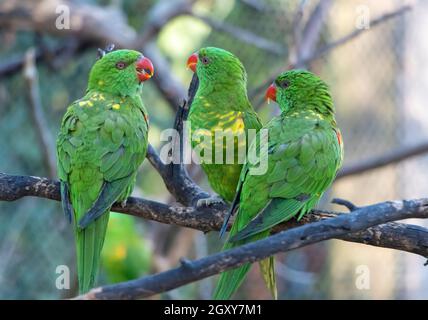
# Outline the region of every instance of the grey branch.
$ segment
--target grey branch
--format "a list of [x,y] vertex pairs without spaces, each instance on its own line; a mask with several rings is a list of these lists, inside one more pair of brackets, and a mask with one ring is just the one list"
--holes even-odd
[[255,10],[259,11],[260,12],[270,12],[276,10],[263,0],[240,0],[241,2]]
[[[167,60],[156,46],[155,39],[163,26],[176,17],[182,15],[193,15],[191,8],[193,0],[165,0],[156,2],[147,14],[147,22],[144,26],[140,37],[127,23],[118,7],[102,7],[94,5],[74,3],[69,3],[64,0],[47,0],[35,1],[28,0],[24,1],[15,1],[11,3],[0,4],[0,26],[20,30],[33,29],[45,34],[51,34],[61,37],[67,37],[72,36],[82,43],[103,46],[108,43],[115,43],[117,47],[139,49],[152,60],[156,66],[154,82],[162,94],[174,109],[184,96],[185,89],[173,74]],[[210,18],[199,17],[214,28],[232,35],[243,41],[278,53],[283,49],[274,42],[237,27],[225,25]],[[69,6],[74,18],[72,22],[71,28],[58,30],[55,26],[56,15],[54,10],[47,10],[62,4]],[[9,75],[21,69],[23,64],[23,56],[17,56],[0,64],[0,76]],[[36,59],[43,59],[42,55],[38,50]],[[73,24],[73,21],[80,21],[80,23]]]
[[[166,23],[175,17],[189,12],[192,1],[184,0],[175,0],[175,4],[171,6],[170,1],[158,1],[151,10],[152,16],[145,25],[139,38],[136,31],[129,26],[121,11],[116,7],[102,7],[94,5],[67,2],[63,0],[51,0],[29,1],[17,1],[0,4],[0,26],[20,30],[32,29],[42,33],[52,34],[56,36],[69,38],[71,36],[78,41],[79,51],[90,44],[103,47],[109,43],[113,43],[119,48],[131,48],[140,50],[153,61],[156,66],[154,82],[161,93],[174,109],[185,95],[185,89],[174,75],[168,62],[156,46],[154,40],[161,29],[159,23]],[[68,6],[74,17],[71,22],[71,28],[58,30],[55,26],[57,15],[54,10],[49,10],[62,4]],[[24,56],[15,56],[11,60],[0,63],[0,77],[12,74],[18,71],[24,66]],[[53,51],[55,57],[65,52],[68,46],[64,44]],[[37,50],[36,55],[37,60],[49,61],[49,57],[44,57],[42,50]],[[74,21],[80,21],[80,23],[73,24]],[[165,4],[169,5],[167,10]]]
[[[380,16],[372,20],[370,25],[370,29],[357,29],[345,36],[337,40],[333,41],[317,50],[316,50],[310,55],[302,58],[293,65],[290,65],[289,68],[293,68],[300,67],[304,66],[313,61],[321,57],[335,49],[355,39],[359,36],[365,33],[365,31],[371,30],[375,27],[380,25],[385,22],[391,19],[402,15],[412,9],[412,6],[406,5],[394,11]],[[259,95],[269,84],[273,82],[278,75],[286,69],[282,67],[273,73],[272,73],[270,77],[260,85],[251,91],[249,94],[250,99],[252,99]]]
[[368,30],[372,30],[375,27],[379,26],[385,22],[397,17],[401,16],[412,9],[412,5],[405,5],[398,9],[389,13],[384,14],[370,21],[370,29],[365,29],[363,28],[359,29],[355,29],[354,31],[343,37],[326,45],[311,56],[304,59],[304,60],[311,61],[318,58],[331,51],[331,50],[343,45],[356,38]]
[[[158,1],[151,10],[156,19],[149,19],[140,37],[127,23],[118,7],[101,7],[87,4],[71,3],[64,0],[49,0],[33,1],[28,0],[8,2],[0,5],[0,27],[6,27],[21,30],[31,29],[61,37],[73,37],[80,41],[79,47],[86,47],[90,44],[103,46],[108,43],[114,43],[119,47],[133,48],[140,50],[152,59],[159,62],[153,79],[158,88],[174,109],[185,90],[177,79],[172,74],[169,64],[154,44],[154,40],[160,30],[159,20],[165,24],[177,16],[188,14],[195,15],[191,11],[192,0],[175,0],[174,5],[166,11],[164,4],[169,1]],[[245,42],[257,45],[269,51],[278,53],[284,49],[270,41],[245,30],[232,26],[222,24],[209,18],[199,17],[212,26],[223,32],[227,32]],[[56,15],[54,11],[45,9],[50,7],[53,1],[58,5],[64,4],[69,6],[75,18],[73,21],[81,21],[69,29],[58,30],[55,26]],[[303,66],[362,34],[367,29],[360,29],[317,50],[311,55],[298,60],[295,66]],[[0,64],[0,76],[9,75],[19,70],[23,64],[22,56],[16,56],[11,60]],[[395,11],[371,20],[371,28],[402,14],[412,8],[409,6],[405,6]],[[251,91],[249,95],[251,99],[260,94],[275,78],[285,68],[281,68],[274,73],[261,85]],[[320,27],[321,21],[318,17],[322,17],[325,11],[320,10],[318,14],[314,11],[314,23],[308,23],[303,33],[309,34],[309,29]],[[313,41],[309,41],[311,37],[307,37],[308,41],[308,48],[313,45]],[[37,59],[43,59],[41,53],[37,51]]]
[[351,213],[301,226],[273,235],[265,239],[254,242],[192,261],[187,260],[175,269],[122,283],[96,288],[84,295],[78,297],[78,299],[138,299],[148,297],[158,293],[165,292],[219,273],[231,269],[238,267],[246,263],[253,263],[278,253],[292,250],[318,242],[334,238],[339,238],[349,233],[357,233],[381,223],[410,218],[428,218],[428,199],[419,199],[421,200],[385,202],[361,208]]
[[428,153],[428,142],[424,142],[415,146],[405,147],[380,156],[343,167],[341,171],[339,171],[337,178],[341,178],[357,174],[371,170],[388,165],[400,162],[409,158],[421,155]]
[[[147,296],[183,285],[240,265],[246,262],[253,262],[276,253],[296,248],[316,242],[334,238],[411,252],[428,257],[428,230],[421,227],[389,221],[412,217],[426,218],[427,199],[397,202],[388,202],[360,208],[349,214],[341,214],[330,212],[313,211],[298,223],[294,220],[276,227],[273,232],[290,229],[284,232],[254,243],[192,262],[187,262],[177,269],[129,282],[93,290],[83,298],[134,298]],[[0,5],[0,16],[4,17],[0,25],[20,29],[28,28],[34,24],[37,17],[39,31],[48,32],[62,36],[73,35],[81,41],[89,43],[99,43],[114,42],[120,47],[136,48],[150,51],[151,42],[157,34],[159,27],[155,25],[140,39],[114,8],[107,8],[73,5],[74,14],[82,17],[81,29],[59,32],[55,29],[46,29],[47,25],[54,26],[55,14],[38,9],[36,17],[28,13],[52,0],[43,0],[39,2],[23,1],[27,4],[19,8],[19,2],[14,2],[17,7]],[[210,208],[198,209],[194,207],[195,201],[209,195],[192,181],[182,166],[165,165],[161,162],[154,149],[150,147],[147,157],[160,174],[169,190],[184,207],[176,205],[172,206],[149,200],[130,197],[125,207],[115,204],[111,210],[161,222],[192,228],[206,232],[219,229],[228,208],[225,204]],[[16,176],[0,173],[0,200],[13,201],[26,196],[34,196],[60,201],[59,182],[44,178],[25,176]],[[326,46],[300,62],[309,62],[358,36],[362,30],[353,33]],[[158,87],[162,93],[173,92],[167,99],[174,105],[183,95],[184,88],[167,86],[159,78]],[[397,11],[372,21],[372,27],[410,9],[405,7]],[[7,73],[20,68],[23,63],[19,60],[6,67]],[[238,30],[244,42],[250,34]],[[166,21],[176,16],[174,12],[167,12]],[[151,54],[162,58],[154,46]],[[187,14],[188,8],[183,6],[179,14]],[[166,69],[157,74],[167,74],[170,70]],[[115,34],[121,37],[112,38]],[[233,33],[238,29],[232,29]]]
[[[315,47],[318,43],[324,22],[328,12],[331,6],[332,2],[331,0],[320,0],[316,7],[314,9],[310,16],[308,21],[304,27],[298,49],[297,61],[299,61],[304,57],[310,56],[314,51]],[[301,68],[306,65],[297,65],[296,68]]]
[[155,3],[146,14],[147,21],[143,27],[142,31],[142,35],[138,38],[137,43],[141,45],[147,43],[157,36],[163,27],[170,21],[176,17],[182,15],[191,13],[191,6],[195,0],[160,0]]
[[300,0],[297,6],[296,11],[293,16],[291,27],[291,38],[290,49],[288,55],[289,61],[295,61],[299,55],[299,50],[303,32],[302,33],[303,27],[303,17],[306,5],[307,5],[307,0]]
[[149,57],[155,66],[155,72],[152,80],[155,84],[157,88],[169,104],[171,108],[175,110],[180,102],[186,94],[186,90],[172,71],[170,64],[160,51],[154,42],[151,41],[136,49],[143,51],[142,52],[148,57]]
[[36,53],[35,49],[30,49],[26,55],[24,72],[24,76],[27,87],[27,96],[33,121],[41,146],[43,152],[44,160],[50,178],[55,177],[56,173],[56,160],[53,141],[50,133],[48,127],[42,106],[40,98],[37,69],[35,64],[36,57]]
[[218,31],[226,33],[243,42],[254,46],[258,48],[277,55],[282,55],[286,51],[284,47],[276,43],[261,36],[254,34],[254,33],[236,26],[231,25],[223,21],[218,21],[209,17],[199,15],[195,13],[190,14],[196,18],[202,21],[214,29]]
[[[123,213],[167,224],[173,224],[178,226],[191,228],[205,232],[220,230],[224,218],[227,213],[227,205],[220,208],[208,208],[198,209],[192,206],[168,205],[145,199],[130,197],[124,207],[119,203],[112,206],[112,211]],[[355,234],[351,233],[343,235],[338,239],[347,241],[400,250],[428,257],[428,229],[412,225],[400,223],[386,223]],[[29,176],[19,176],[0,173],[0,201],[14,201],[27,196],[31,196],[60,201],[59,182],[45,178]],[[278,226],[274,229],[274,233],[292,228],[319,221],[349,214],[314,210],[299,221],[293,220]],[[178,187],[173,193],[186,192]],[[159,161],[152,158],[151,162],[157,162]],[[151,157],[158,158],[153,153]],[[169,178],[165,178],[169,184]],[[384,222],[388,221],[386,216]]]
[[[186,94],[186,90],[172,71],[170,64],[157,46],[155,40],[159,33],[166,24],[173,19],[178,16],[190,13],[193,0],[162,0],[155,3],[147,14],[148,20],[141,32],[142,35],[129,47],[142,51],[146,56],[150,58],[156,67],[153,79],[156,86],[162,95],[167,101],[172,109],[176,110],[176,108]],[[125,48],[127,46],[123,44]]]

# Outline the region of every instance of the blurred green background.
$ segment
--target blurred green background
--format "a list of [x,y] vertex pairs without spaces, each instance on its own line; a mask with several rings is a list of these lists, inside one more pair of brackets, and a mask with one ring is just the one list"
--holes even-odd
[[[160,1],[136,0],[62,1],[58,0],[24,1],[0,0],[0,171],[11,174],[49,176],[51,171],[33,114],[22,69],[13,63],[19,62],[30,48],[37,48],[37,67],[42,110],[48,136],[54,141],[63,115],[69,103],[82,96],[85,90],[88,73],[96,58],[96,48],[105,45],[101,35],[105,33],[123,43],[155,26],[146,54],[150,58],[154,48],[167,70],[166,86],[177,84],[181,87],[170,101],[154,78],[145,83],[142,97],[150,113],[150,143],[160,148],[159,133],[172,125],[179,96],[183,99],[192,75],[186,68],[187,56],[204,46],[218,46],[233,52],[241,59],[247,70],[249,91],[252,102],[265,122],[278,112],[275,104],[265,105],[261,95],[252,93],[274,72],[288,67],[292,59],[301,54],[296,49],[300,32],[304,34],[307,23],[317,8],[325,10],[320,28],[311,47],[299,49],[315,52],[327,44],[357,30],[361,12],[368,10],[370,21],[409,2],[400,0],[326,1],[319,7],[319,1],[237,0]],[[306,66],[330,83],[345,144],[345,164],[352,164],[428,140],[428,119],[425,100],[428,82],[428,40],[420,32],[427,29],[428,2],[412,2],[416,5],[412,11],[365,30],[360,36],[312,61]],[[336,241],[328,241],[278,256],[279,298],[284,299],[391,298],[428,298],[428,276],[421,257],[395,251]],[[76,294],[74,243],[71,227],[65,220],[59,203],[45,199],[26,198],[10,203],[0,202],[0,299],[50,299],[71,297]],[[103,264],[99,283],[104,284],[128,280],[176,266],[180,257],[197,258],[218,251],[221,245],[216,233],[205,235],[200,232],[114,214],[111,219],[103,255]],[[328,200],[335,196],[348,199],[359,205],[394,199],[424,197],[428,186],[427,156],[422,156],[397,164],[338,180],[319,207],[330,208]],[[135,195],[166,202],[174,202],[157,173],[146,161],[139,171]],[[215,277],[154,297],[161,299],[193,299],[210,297]],[[237,297],[259,299],[270,298],[255,266]],[[68,265],[73,275],[70,290],[58,290],[55,286],[57,265]],[[71,32],[53,28],[58,5],[70,6]],[[357,267],[363,265],[370,269],[370,289],[360,291],[355,285]],[[92,26],[91,13],[112,12],[112,19],[99,26]],[[191,166],[191,174],[204,188],[209,189],[204,176],[196,166]],[[185,12],[164,21],[156,19],[166,11],[186,8]],[[96,31],[87,35],[80,25],[89,26]],[[24,17],[27,11],[32,13],[29,18]]]

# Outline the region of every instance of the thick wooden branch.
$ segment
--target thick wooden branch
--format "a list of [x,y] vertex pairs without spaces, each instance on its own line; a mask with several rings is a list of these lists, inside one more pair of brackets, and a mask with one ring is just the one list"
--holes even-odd
[[[88,40],[102,46],[108,43],[125,44],[131,47],[137,37],[136,31],[131,27],[127,23],[125,15],[116,6],[111,6],[103,7],[95,5],[72,1],[60,0],[42,0],[38,1],[28,0],[11,0],[0,3],[0,27],[18,30],[30,30],[42,33],[47,33],[62,37],[74,36],[82,40]],[[69,21],[58,19],[61,13],[65,13],[67,9],[70,15]],[[66,22],[70,22],[68,26]]]
[[[175,0],[173,4],[169,1],[159,1],[151,8],[149,18],[140,36],[128,24],[121,11],[115,7],[102,7],[94,5],[74,3],[62,0],[20,1],[13,0],[4,4],[0,4],[0,27],[22,30],[30,29],[35,30],[43,34],[51,34],[58,37],[72,38],[78,41],[79,50],[90,45],[103,47],[109,43],[113,43],[119,48],[132,48],[141,51],[152,60],[156,67],[155,74],[153,80],[160,92],[174,109],[185,95],[186,91],[180,82],[172,73],[169,63],[156,46],[154,40],[162,26],[177,16],[189,13],[192,0]],[[0,63],[0,77],[10,75],[20,70],[23,66],[25,57],[16,55],[11,60]],[[71,10],[70,28],[59,29],[54,26],[58,15],[54,9],[65,5]],[[50,61],[43,54],[43,50],[37,49],[36,54],[36,60]],[[65,45],[53,50],[54,57],[61,54],[69,47]]]
[[[123,208],[120,203],[113,206],[112,211],[123,213],[167,224],[173,224],[178,226],[191,228],[205,232],[220,230],[224,218],[228,210],[227,206],[212,208],[196,208],[191,206],[183,207],[176,205],[169,205],[145,199],[130,197]],[[386,223],[355,234],[351,232],[338,238],[342,240],[387,248],[396,249],[428,257],[428,229],[412,225],[397,223]],[[14,201],[27,196],[31,196],[60,201],[59,182],[45,178],[29,176],[19,176],[0,173],[0,201]],[[299,226],[347,214],[314,210],[299,222],[295,220],[279,225],[274,229],[275,233]]]
[[[257,261],[279,252],[283,252],[332,238],[405,251],[428,257],[428,229],[413,225],[398,223],[391,221],[409,218],[428,218],[428,199],[406,201],[386,202],[360,208],[347,214],[314,210],[299,222],[294,220],[277,226],[274,230],[276,234],[266,239],[195,261],[183,261],[182,266],[169,271],[128,282],[95,289],[80,298],[93,299],[121,298],[132,299],[145,297],[175,288],[238,266],[244,263]],[[93,44],[115,42],[118,46],[139,49],[164,68],[157,69],[155,82],[170,104],[175,106],[184,95],[185,90],[178,81],[171,79],[168,64],[152,41],[162,26],[157,22],[150,22],[145,26],[147,31],[140,38],[114,8],[93,8],[89,5],[82,6],[71,4],[74,17],[79,16],[81,24],[69,30],[58,30],[54,28],[56,15],[45,8],[64,3],[64,0],[21,1],[13,0],[9,6],[0,6],[0,26],[19,29],[33,28],[36,23],[37,30],[61,36],[74,36],[78,41]],[[219,230],[228,209],[227,204],[219,204],[214,207],[200,208],[195,207],[197,200],[208,197],[208,193],[202,190],[188,175],[183,165],[164,165],[150,145],[147,158],[160,174],[170,192],[184,207],[177,205],[169,205],[145,199],[130,197],[125,207],[115,204],[111,210],[164,223],[187,227],[207,232]],[[33,196],[60,201],[59,182],[44,178],[25,176],[16,176],[0,173],[0,201],[14,201],[26,196]],[[313,60],[360,35],[364,30],[357,30],[352,33],[310,54],[306,53],[296,62],[296,66],[300,66]],[[178,15],[189,14],[191,1],[177,0],[176,10],[162,11],[161,5],[168,1],[161,1],[155,11],[164,18],[163,24]],[[403,154],[394,155],[368,164],[362,169],[366,170],[382,165],[424,152],[420,148]],[[239,29],[217,25],[215,21],[205,21],[220,30],[237,35],[245,41],[255,36]],[[383,16],[370,22],[372,27],[407,11],[410,7],[404,7],[399,10]],[[18,59],[11,64],[5,65],[4,74],[9,74],[23,65]],[[186,114],[188,105],[184,104],[179,108],[179,114]],[[191,87],[189,96],[190,106],[195,89]],[[175,125],[179,127],[183,117],[178,117]],[[348,170],[352,175],[362,168]],[[41,55],[38,50],[34,58],[41,59]],[[271,46],[270,42],[262,43],[266,46]],[[264,83],[259,89],[265,87]]]
[[182,286],[239,266],[261,260],[278,253],[288,251],[322,241],[343,236],[349,233],[355,233],[385,222],[410,218],[428,218],[428,198],[419,200],[386,202],[357,209],[351,213],[301,226],[282,232],[264,239],[225,251],[211,255],[195,261],[183,260],[181,266],[161,273],[122,283],[96,288],[77,298],[82,299],[135,299],[144,298]]
[[209,197],[211,195],[204,191],[189,177],[184,169],[174,170],[173,166],[163,164],[153,147],[149,146],[147,153],[147,159],[160,174],[169,192],[175,197],[177,201],[186,206],[194,206],[198,200]]
[[[182,15],[194,15],[217,30],[228,33],[247,43],[278,53],[282,50],[281,46],[241,28],[223,24],[208,17],[199,16],[193,13],[191,7],[194,0],[164,0],[156,2],[146,16],[148,20],[139,36],[136,31],[127,24],[122,12],[113,6],[103,7],[87,4],[73,3],[63,0],[43,0],[39,1],[25,0],[13,0],[5,4],[0,4],[0,27],[22,30],[32,29],[44,34],[51,34],[58,37],[73,37],[81,42],[89,43],[95,46],[103,46],[109,43],[113,43],[119,48],[132,48],[141,51],[150,58],[156,67],[155,73],[152,80],[171,107],[175,109],[185,94],[186,90],[171,70],[170,64],[157,47],[154,41],[163,26],[176,17]],[[58,15],[53,9],[66,5],[70,8],[71,18],[70,28],[59,29],[54,26]],[[11,60],[0,64],[0,76],[9,75],[20,70],[23,65],[23,56],[15,56]],[[43,56],[37,51],[36,59],[41,60]]]

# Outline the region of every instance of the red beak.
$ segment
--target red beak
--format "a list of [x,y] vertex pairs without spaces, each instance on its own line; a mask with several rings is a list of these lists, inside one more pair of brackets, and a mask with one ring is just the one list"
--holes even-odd
[[143,82],[149,79],[153,76],[154,72],[154,68],[152,63],[151,60],[145,57],[143,57],[138,60],[137,59],[136,65],[137,75],[140,82]]
[[196,66],[198,62],[198,54],[196,53],[194,53],[188,58],[187,63],[187,67],[193,71],[194,72],[196,72]]
[[273,84],[271,84],[268,88],[265,95],[265,99],[269,101],[272,100],[276,102],[276,86]]

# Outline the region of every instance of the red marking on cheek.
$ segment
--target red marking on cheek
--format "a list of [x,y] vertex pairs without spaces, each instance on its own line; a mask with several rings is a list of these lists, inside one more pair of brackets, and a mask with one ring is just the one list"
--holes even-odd
[[340,132],[339,131],[335,131],[336,133],[337,139],[340,146],[342,145],[342,137]]

